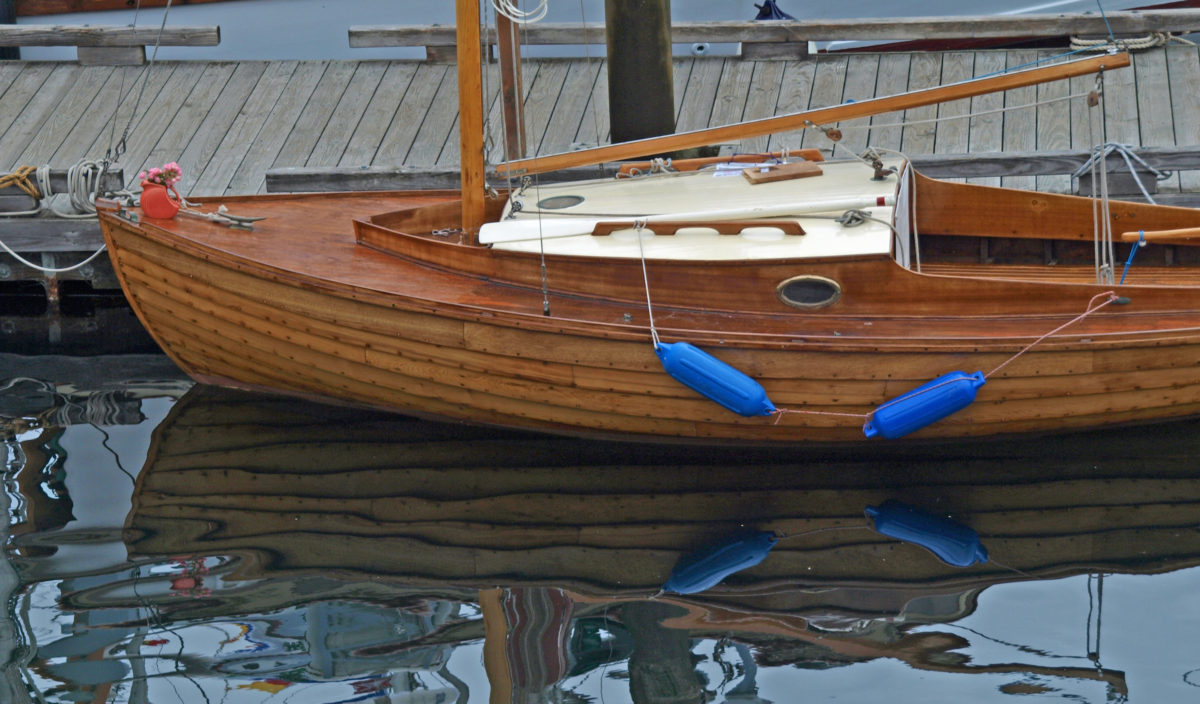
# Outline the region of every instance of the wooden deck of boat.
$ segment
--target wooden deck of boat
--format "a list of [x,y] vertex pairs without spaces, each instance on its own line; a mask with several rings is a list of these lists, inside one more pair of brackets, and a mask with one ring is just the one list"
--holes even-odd
[[[176,160],[184,167],[184,195],[264,192],[266,170],[279,167],[452,166],[458,164],[456,84],[452,66],[419,61],[372,61],[160,62],[148,70],[145,92],[138,86],[142,68],[82,67],[72,63],[0,62],[0,173],[27,164],[64,168],[83,158],[100,159],[129,122],[128,150],[118,163],[130,178],[145,166]],[[1161,147],[1200,145],[1200,49],[1177,45],[1136,53],[1133,67],[1106,76],[1106,136],[1091,132],[1082,99],[959,120],[894,127],[900,114],[843,124],[844,144],[858,151],[867,144],[918,154],[1083,149],[1100,140]],[[690,130],[954,82],[1018,66],[1058,52],[1028,49],[923,53],[876,53],[825,55],[798,61],[753,61],[716,57],[678,57],[675,66],[677,129]],[[525,70],[526,105],[530,144],[542,154],[608,141],[606,72],[602,60],[562,59],[529,62]],[[1092,78],[1079,79],[908,111],[908,121],[1022,105],[1091,90]],[[746,141],[740,149],[831,147],[824,135],[812,130]],[[1004,185],[1066,191],[1070,176],[1006,176]],[[1159,186],[1165,190],[1200,190],[1200,172],[1185,173]],[[498,157],[501,131],[492,126],[489,153]],[[500,83],[493,65],[485,82],[494,96]],[[492,100],[491,118],[500,111]]]

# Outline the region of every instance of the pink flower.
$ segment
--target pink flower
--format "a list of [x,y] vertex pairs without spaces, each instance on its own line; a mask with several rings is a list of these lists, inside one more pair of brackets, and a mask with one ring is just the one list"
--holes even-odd
[[146,171],[141,172],[138,176],[140,180],[146,181],[167,186],[172,186],[177,183],[182,179],[182,168],[175,162],[170,162],[160,167],[154,167]]

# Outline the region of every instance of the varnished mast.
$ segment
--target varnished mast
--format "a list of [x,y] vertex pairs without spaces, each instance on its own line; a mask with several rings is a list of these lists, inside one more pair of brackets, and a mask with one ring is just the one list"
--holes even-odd
[[485,177],[483,146],[483,110],[480,68],[482,59],[478,0],[456,0],[457,28],[457,67],[459,102],[459,124],[462,202],[462,229],[474,237],[484,221],[485,203]]

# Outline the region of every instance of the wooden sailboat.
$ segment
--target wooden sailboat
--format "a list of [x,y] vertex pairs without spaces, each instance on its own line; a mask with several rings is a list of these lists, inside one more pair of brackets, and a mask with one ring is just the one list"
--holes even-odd
[[[201,382],[275,391],[392,409],[415,415],[586,436],[725,443],[861,442],[882,408],[915,388],[917,405],[970,383],[977,398],[953,415],[943,406],[896,435],[947,438],[1050,431],[1187,416],[1200,412],[1200,262],[1194,248],[1200,212],[1124,202],[1100,209],[1089,199],[935,181],[912,171],[902,161],[768,164],[726,177],[702,170],[550,186],[537,183],[536,173],[669,151],[897,110],[1126,66],[1126,55],[1108,55],[917,92],[729,126],[505,164],[501,173],[532,176],[530,185],[488,196],[483,159],[478,3],[459,0],[462,191],[276,195],[201,200],[200,211],[212,214],[220,203],[239,214],[266,218],[249,231],[230,227],[227,217],[155,219],[132,207],[103,211],[101,220],[115,269],[140,320],[178,365]],[[696,378],[666,373],[657,356],[679,341],[705,351],[721,370],[706,392]],[[1130,245],[1092,245],[1098,230],[1153,239],[1122,284],[1101,283]],[[719,396],[730,368],[762,385],[759,410],[733,412]],[[1091,262],[1092,250],[1107,252],[1107,264]]]

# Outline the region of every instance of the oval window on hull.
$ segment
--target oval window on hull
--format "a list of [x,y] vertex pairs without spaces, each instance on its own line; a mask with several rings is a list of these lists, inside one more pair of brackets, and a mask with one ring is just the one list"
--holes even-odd
[[777,294],[781,301],[790,306],[808,309],[814,309],[826,307],[835,303],[840,299],[842,291],[840,285],[835,281],[824,277],[813,275],[803,275],[790,278],[780,283],[777,289]]
[[583,202],[584,198],[577,195],[561,195],[546,198],[538,202],[538,207],[547,210],[554,210],[572,207]]

